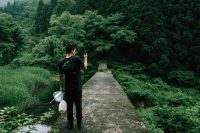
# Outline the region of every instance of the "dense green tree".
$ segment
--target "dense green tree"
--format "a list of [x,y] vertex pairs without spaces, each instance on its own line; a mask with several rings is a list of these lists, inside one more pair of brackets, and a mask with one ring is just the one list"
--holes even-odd
[[[176,1],[172,0],[150,0],[146,1],[142,0],[113,0],[109,1],[109,5],[106,0],[102,0],[98,1],[90,0],[83,1],[77,0],[77,7],[81,7],[79,13],[84,13],[85,10],[98,10],[100,14],[107,15],[118,12],[123,13],[124,17],[123,24],[126,25],[137,33],[138,37],[135,42],[135,48],[131,49],[133,54],[130,59],[134,59],[145,62],[148,65],[155,64],[161,69],[165,70],[177,68],[178,69],[191,69],[199,73],[199,56],[198,52],[193,52],[196,54],[191,56],[191,52],[200,44],[199,34],[200,28],[199,24],[200,18],[200,1],[198,0],[189,1],[187,0]],[[155,51],[161,48],[160,53]],[[166,61],[165,65],[162,64]]]
[[57,4],[57,0],[51,0],[50,2],[52,6],[56,6]]
[[83,30],[84,24],[84,20],[83,16],[79,15],[72,15],[68,12],[65,11],[61,14],[63,15],[52,15],[50,22],[50,26],[49,31],[48,30],[49,35],[56,35],[63,43],[72,42],[70,43],[74,43],[79,46],[77,47],[81,47],[83,46],[83,42],[80,41],[81,38],[85,36],[85,31]]
[[[186,0],[179,1],[169,0],[156,0],[158,1],[151,0],[147,1],[141,0],[110,0],[112,1],[102,0],[97,1],[93,0],[87,0],[83,1],[79,0],[52,0],[48,1],[36,0],[32,3],[25,0],[20,0],[24,2],[24,4],[20,4],[20,2],[9,3],[7,7],[4,8],[4,12],[7,12],[13,15],[14,17],[19,15],[18,20],[22,19],[29,31],[34,27],[33,21],[35,18],[35,28],[37,33],[49,33],[51,35],[61,36],[61,42],[68,41],[76,42],[81,47],[87,47],[89,51],[94,49],[100,53],[104,51],[105,53],[122,56],[128,60],[136,60],[145,62],[151,72],[156,70],[152,68],[161,69],[157,74],[164,74],[168,71],[174,69],[191,69],[200,74],[199,57],[199,44],[200,40],[199,34],[200,2],[197,0],[190,1]],[[81,14],[85,17],[90,17],[86,19],[79,16],[77,20],[73,20],[73,23],[77,23],[76,28],[70,23],[61,22],[61,26],[56,26],[48,25],[52,22],[56,25],[58,21],[69,21],[61,18],[67,14],[63,15],[63,11],[68,11],[72,14]],[[87,10],[98,10],[98,14],[104,16],[100,17],[91,14],[87,16],[85,12]],[[130,41],[129,35],[133,37],[131,32],[137,32],[137,37],[134,42],[127,41],[127,37]],[[122,17],[118,20],[111,16],[116,13],[121,14]],[[44,34],[41,34],[40,37],[45,36]],[[79,24],[78,19],[81,19]],[[52,19],[56,17],[55,21]],[[52,18],[51,22],[50,23],[50,18]],[[109,20],[111,17],[113,20]],[[82,22],[83,19],[86,22]],[[125,30],[129,29],[128,32]],[[112,23],[114,21],[117,23]]]
[[[124,17],[120,14],[114,14],[110,16],[106,17],[103,16],[98,14],[97,12],[88,11],[81,15],[73,15],[68,12],[63,12],[62,15],[53,15],[50,22],[49,34],[58,36],[58,38],[61,38],[62,42],[71,42],[77,44],[78,47],[82,49],[82,52],[86,49],[90,52],[95,56],[103,59],[104,58],[112,53],[124,51],[123,53],[127,53],[127,49],[128,47],[132,47],[131,43],[134,42],[135,37],[136,39],[136,34],[128,29],[127,27],[121,26],[121,21]],[[92,52],[95,51],[95,53]]]
[[46,7],[43,1],[44,0],[40,0],[38,4],[36,17],[35,22],[35,31],[38,33],[42,33],[46,31],[47,30],[47,26],[45,22],[46,22],[46,14],[45,10],[46,12]]
[[31,1],[27,0],[18,0],[13,3],[11,3],[9,7],[7,6],[2,9],[2,12],[4,12],[12,15],[14,20],[18,21],[20,25],[26,32],[26,34],[30,34],[28,35],[34,34],[35,30],[34,25],[35,27],[35,21],[36,11],[38,3],[39,0],[35,0]]
[[23,45],[24,42],[23,35],[21,28],[18,26],[17,22],[13,21],[13,20],[12,16],[9,15],[4,13],[0,13],[0,64],[2,65],[9,64],[16,56]]
[[56,36],[49,36],[42,39],[41,39],[37,45],[33,48],[33,59],[32,63],[36,65],[39,65],[48,69],[55,70],[57,70],[57,67],[59,59],[64,56],[64,51],[62,43]]
[[14,1],[13,3],[8,2],[6,7],[3,8],[3,12],[5,12],[11,14],[13,16],[17,16],[20,11],[21,13],[21,10],[24,10],[24,3],[18,1]]
[[123,19],[123,15],[121,14],[115,14],[105,17],[101,15],[97,14],[97,12],[93,12],[89,11],[84,14],[84,18],[86,18],[84,27],[86,34],[86,40],[85,44],[86,48],[93,52],[93,50],[97,51],[97,59],[102,59],[108,57],[111,55],[116,57],[120,57],[118,56],[114,56],[118,53],[122,54],[120,55],[125,55],[129,53],[128,48],[133,47],[135,46],[131,45],[134,41],[136,37],[136,34],[128,29],[129,28],[121,25]]
[[49,5],[50,7],[50,13],[52,16],[52,14],[56,12],[54,11],[56,6],[57,6],[57,0],[51,0]]
[[76,1],[74,0],[57,0],[57,3],[55,8],[54,11],[56,14],[62,14],[63,11],[68,11],[72,13],[75,9],[74,8],[74,7],[76,3]]

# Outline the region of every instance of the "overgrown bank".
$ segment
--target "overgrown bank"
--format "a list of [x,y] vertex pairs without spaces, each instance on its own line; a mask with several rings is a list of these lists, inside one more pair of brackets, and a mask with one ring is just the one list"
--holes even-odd
[[[161,133],[166,132],[176,132],[195,133],[200,130],[200,93],[198,89],[193,84],[193,87],[183,87],[170,85],[165,81],[160,78],[154,78],[149,76],[145,72],[145,66],[140,63],[132,63],[121,65],[123,64],[113,63],[109,66],[113,69],[112,71],[115,77],[120,83],[139,114],[143,119],[150,132],[157,132]],[[186,73],[182,79],[183,81],[187,82],[188,78]],[[179,79],[181,75],[180,73],[176,78]],[[199,83],[199,78],[195,77],[198,81]],[[193,76],[189,78],[194,78]]]
[[[15,68],[11,66],[0,66],[0,76],[1,74],[0,81],[1,81],[0,88],[0,115],[1,113],[0,122],[0,131],[4,133],[14,132],[18,131],[20,127],[28,125],[33,125],[37,123],[41,123],[50,124],[54,123],[59,114],[58,109],[58,104],[55,103],[55,106],[49,111],[49,103],[53,98],[52,93],[59,90],[58,75],[54,72],[50,72],[49,70],[43,69],[39,67],[19,67]],[[92,69],[83,73],[83,84],[97,71],[92,67],[88,67]],[[33,126],[29,129],[34,128]]]
[[[48,105],[45,105],[45,103],[52,99],[52,93],[57,89],[55,81],[52,77],[54,76],[49,71],[38,67],[20,67],[16,68],[10,65],[11,66],[0,66],[0,73],[1,74],[0,81],[1,81],[0,88],[0,111],[1,115],[0,120],[0,131],[4,133],[13,132],[17,132],[20,127],[28,125],[32,125],[36,123],[43,123],[48,121],[52,118],[56,116],[56,111],[48,109]],[[37,109],[37,113],[33,111]]]

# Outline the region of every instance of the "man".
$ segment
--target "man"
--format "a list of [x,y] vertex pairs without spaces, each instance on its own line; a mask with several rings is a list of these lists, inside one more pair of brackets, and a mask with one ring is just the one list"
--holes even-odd
[[65,96],[67,104],[67,116],[68,124],[68,129],[72,130],[73,128],[73,103],[75,103],[76,107],[77,129],[81,129],[82,113],[82,90],[81,75],[80,68],[88,69],[87,68],[87,58],[88,56],[86,52],[84,55],[84,64],[82,61],[79,56],[75,56],[76,52],[76,49],[74,45],[72,44],[67,44],[66,47],[66,58],[61,61],[60,61],[59,65],[60,83],[60,90],[65,92]]

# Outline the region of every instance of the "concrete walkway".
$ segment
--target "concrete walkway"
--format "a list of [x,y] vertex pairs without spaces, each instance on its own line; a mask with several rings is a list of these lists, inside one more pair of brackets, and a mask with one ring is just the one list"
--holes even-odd
[[[60,116],[52,129],[57,129],[58,132],[63,133],[73,132],[92,133],[146,133],[146,128],[139,118],[134,109],[123,90],[117,81],[113,78],[112,74],[105,72],[97,72],[83,87],[83,128],[80,132],[76,129],[72,131],[68,131],[66,128],[67,123],[66,122],[66,114],[63,114]],[[74,124],[76,128],[76,118]]]

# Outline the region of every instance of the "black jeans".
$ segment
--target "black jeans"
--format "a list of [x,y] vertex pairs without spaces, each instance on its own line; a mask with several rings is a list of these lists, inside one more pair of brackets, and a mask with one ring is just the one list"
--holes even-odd
[[71,91],[69,92],[65,92],[65,96],[67,104],[67,121],[68,119],[69,126],[73,127],[73,103],[75,103],[76,107],[76,112],[77,124],[78,126],[81,125],[82,117],[82,92],[75,92]]

